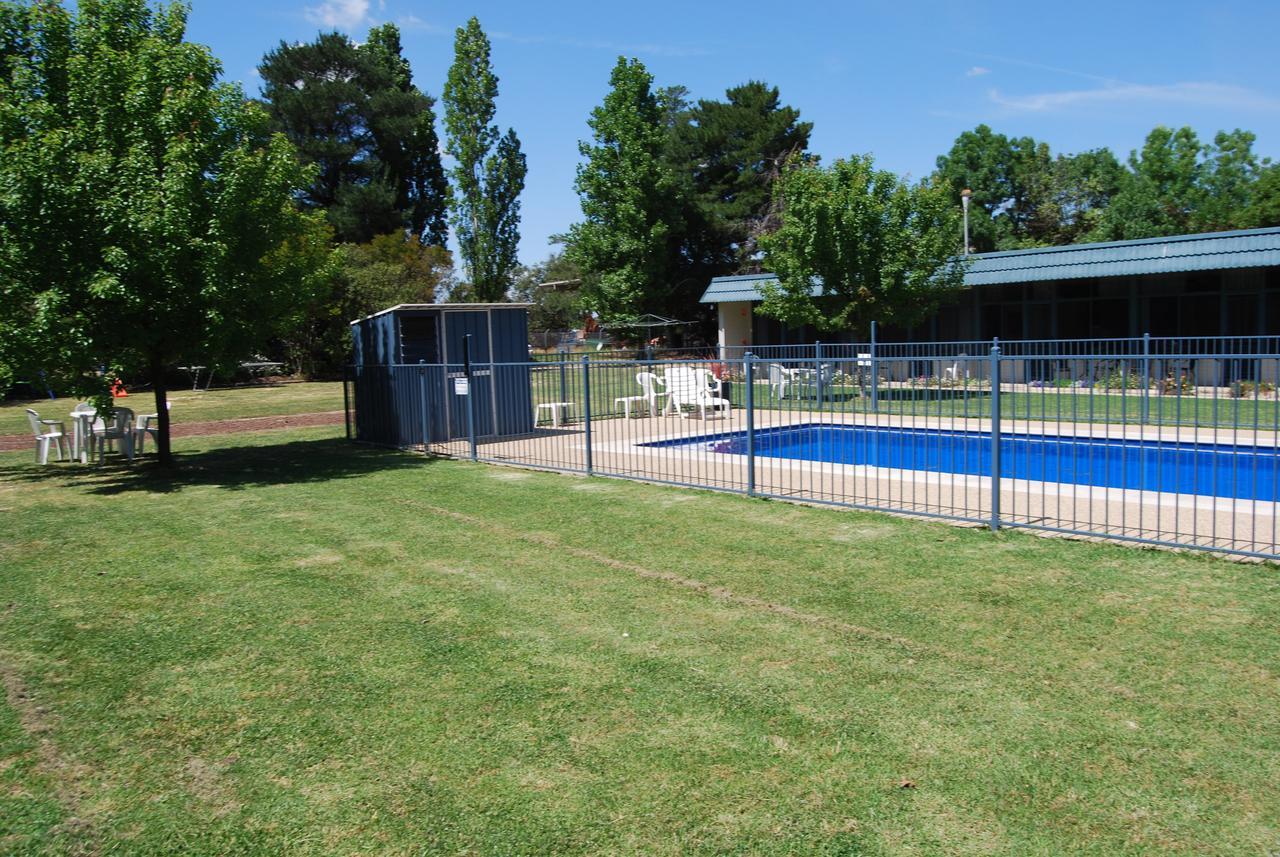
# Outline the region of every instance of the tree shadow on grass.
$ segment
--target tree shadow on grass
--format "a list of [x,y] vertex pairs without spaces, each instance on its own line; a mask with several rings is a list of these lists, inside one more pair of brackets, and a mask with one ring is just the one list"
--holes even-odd
[[174,452],[175,468],[160,468],[153,458],[140,458],[131,465],[110,457],[105,465],[57,465],[41,467],[33,464],[0,466],[0,481],[60,487],[102,495],[115,495],[129,492],[172,493],[189,487],[208,486],[236,490],[275,485],[312,483],[354,478],[377,472],[421,467],[435,459],[391,449],[354,444],[340,438],[298,440],[272,445],[230,446],[195,452]]

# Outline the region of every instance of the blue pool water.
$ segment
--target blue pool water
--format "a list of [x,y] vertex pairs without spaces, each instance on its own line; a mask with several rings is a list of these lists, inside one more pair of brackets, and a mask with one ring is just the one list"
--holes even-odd
[[[1018,479],[1270,501],[1280,500],[1280,457],[1276,449],[1236,445],[1143,440],[1128,440],[1028,434],[1005,435],[1001,439],[1001,476]],[[947,430],[808,424],[756,430],[756,456],[972,475],[991,475],[991,437],[985,433]],[[648,446],[696,448],[729,454],[746,454],[746,432],[737,432],[658,442]]]

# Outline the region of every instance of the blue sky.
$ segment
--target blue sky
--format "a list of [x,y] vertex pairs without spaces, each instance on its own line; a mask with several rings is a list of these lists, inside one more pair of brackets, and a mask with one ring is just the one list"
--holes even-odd
[[828,161],[854,153],[872,153],[882,167],[917,177],[926,174],[959,133],[983,121],[1001,132],[1046,140],[1056,152],[1109,146],[1123,158],[1155,124],[1191,125],[1206,139],[1219,129],[1241,127],[1257,133],[1256,151],[1280,160],[1280,78],[1275,69],[1275,34],[1280,31],[1280,3],[1139,2],[991,3],[848,2],[844,3],[542,2],[439,3],[413,0],[194,0],[189,37],[209,45],[223,62],[227,76],[257,92],[256,66],[263,53],[282,41],[309,40],[321,29],[339,29],[360,38],[372,23],[398,22],[418,86],[438,98],[451,58],[453,31],[474,14],[492,39],[494,67],[501,79],[498,122],[516,128],[528,157],[529,173],[523,203],[521,259],[533,263],[549,254],[548,236],[568,228],[580,211],[572,186],[579,141],[589,134],[585,118],[606,92],[609,71],[620,54],[641,58],[660,85],[685,84],[695,97],[717,98],[730,86],[755,78],[780,86],[783,98],[815,124],[811,147]]

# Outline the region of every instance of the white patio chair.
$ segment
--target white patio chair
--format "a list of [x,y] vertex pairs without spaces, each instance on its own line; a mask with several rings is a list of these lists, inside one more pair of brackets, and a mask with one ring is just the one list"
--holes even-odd
[[769,382],[771,393],[775,399],[782,399],[787,397],[788,388],[794,383],[795,375],[795,370],[788,368],[776,363],[770,363],[769,368]]
[[[135,454],[140,455],[144,454],[146,436],[150,435],[158,443],[158,414],[137,415],[134,431],[134,440]],[[166,401],[165,406],[167,411],[170,407],[170,403]]]
[[120,441],[124,453],[129,461],[133,461],[134,449],[135,415],[130,408],[116,407],[108,423],[100,416],[95,419],[92,426],[93,442],[97,448],[100,464],[105,458],[105,454],[109,446],[113,446],[115,441]]
[[646,401],[649,415],[656,415],[660,413],[658,406],[658,399],[668,395],[667,391],[659,391],[656,387],[667,385],[665,380],[652,372],[641,372],[636,374],[636,380],[642,391],[642,398]]
[[31,409],[26,409],[29,421],[36,443],[36,461],[42,465],[47,464],[49,449],[51,444],[56,445],[59,461],[63,460],[64,450],[67,459],[72,458],[64,425],[61,421],[42,419],[37,412]]
[[709,370],[704,368],[674,366],[666,372],[666,384],[670,399],[670,407],[683,418],[687,418],[684,407],[698,408],[702,419],[706,419],[708,406],[714,411],[718,409],[727,413],[731,406],[729,400],[718,395],[722,389],[720,381],[714,378]]

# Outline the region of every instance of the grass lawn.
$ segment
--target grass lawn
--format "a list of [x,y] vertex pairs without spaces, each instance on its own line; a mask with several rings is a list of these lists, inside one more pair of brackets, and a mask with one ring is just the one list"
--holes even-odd
[[[334,411],[343,409],[343,392],[341,382],[301,382],[262,386],[212,389],[193,393],[189,388],[172,390],[168,394],[171,416],[175,423]],[[37,410],[43,418],[66,419],[79,400],[72,398],[0,402],[0,434],[26,434],[30,431],[25,412],[26,407]],[[143,390],[131,394],[119,403],[140,413],[155,412],[155,400],[151,391]]]
[[0,707],[0,850],[6,853],[401,854],[1270,854],[1280,849],[1280,582],[1275,566],[985,531],[615,481],[534,473],[349,446],[326,428],[178,440],[182,472],[30,465],[28,453],[0,454],[0,669],[8,702]]

